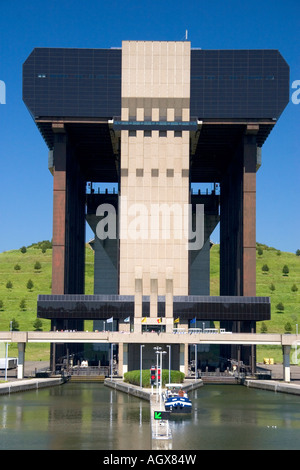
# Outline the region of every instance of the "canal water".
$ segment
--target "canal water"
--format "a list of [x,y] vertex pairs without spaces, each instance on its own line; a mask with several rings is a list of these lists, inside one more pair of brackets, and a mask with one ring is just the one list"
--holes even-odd
[[[151,450],[150,411],[149,403],[126,394],[106,387],[102,384],[76,384],[68,383],[61,386],[33,391],[0,396],[0,450],[125,450],[130,451]],[[236,385],[205,385],[190,394],[193,404],[193,411],[191,416],[170,421],[173,438],[172,450],[236,450],[240,449],[263,450],[271,449],[290,450],[300,448],[300,397],[286,394],[255,390]]]

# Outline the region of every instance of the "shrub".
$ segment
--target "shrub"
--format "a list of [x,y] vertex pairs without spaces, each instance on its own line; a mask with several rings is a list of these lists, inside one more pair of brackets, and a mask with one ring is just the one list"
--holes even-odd
[[300,256],[300,249],[297,249],[296,251],[296,255],[299,256]]
[[282,302],[280,302],[276,305],[276,309],[279,311],[284,311],[284,306]]
[[262,271],[264,272],[268,272],[269,270],[269,268],[267,264],[264,264],[262,267]]
[[20,248],[21,253],[26,253],[27,252],[27,248],[24,246]]
[[35,266],[34,264],[34,269],[38,271],[41,270],[41,265],[39,261],[36,261]]
[[[134,370],[124,374],[124,381],[133,385],[140,386],[140,370]],[[183,372],[171,370],[171,383],[182,383],[185,376]],[[150,370],[149,369],[145,370],[142,370],[142,386],[150,389]],[[169,382],[169,369],[162,369],[162,386]]]
[[0,310],[3,310],[4,308],[4,304],[2,300],[0,300]]
[[292,288],[291,286],[291,291],[293,292],[297,292],[298,290],[298,286],[297,288],[296,284],[293,284]]
[[19,271],[21,268],[19,264],[17,264],[14,266],[14,270]]
[[263,254],[263,250],[260,246],[260,248],[258,248],[257,252],[259,256],[262,256]]
[[287,265],[284,265],[282,271],[283,275],[287,276],[289,273],[289,269]]
[[263,322],[261,325],[261,333],[267,333],[267,325]]
[[42,329],[42,323],[41,319],[37,318],[33,324],[34,329],[37,330],[41,331]]
[[32,290],[32,289],[34,286],[34,285],[31,279],[29,279],[27,283],[27,289]]
[[10,289],[14,286],[13,285],[11,281],[7,281],[6,286],[6,288]]
[[19,325],[18,321],[17,321],[13,318],[11,322],[11,327],[12,331],[17,331],[19,329]]
[[284,327],[285,329],[285,333],[291,333],[292,331],[292,326],[290,322],[287,322]]
[[19,306],[21,310],[25,311],[26,309],[26,300],[24,299],[23,298],[20,302]]
[[271,292],[274,292],[275,290],[275,285],[272,283],[271,282],[270,288]]

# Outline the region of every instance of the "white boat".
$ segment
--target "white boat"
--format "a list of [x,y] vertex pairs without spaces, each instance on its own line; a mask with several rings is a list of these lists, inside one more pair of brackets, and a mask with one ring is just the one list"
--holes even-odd
[[189,399],[187,394],[182,388],[182,384],[166,384],[167,390],[165,394],[165,410],[174,413],[178,414],[187,413],[191,413],[192,407],[192,403]]

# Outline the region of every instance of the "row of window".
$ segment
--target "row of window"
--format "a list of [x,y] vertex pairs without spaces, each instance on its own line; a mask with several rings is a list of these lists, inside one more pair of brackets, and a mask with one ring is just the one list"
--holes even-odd
[[[172,132],[174,133],[174,137],[182,137],[182,131],[172,131],[160,130],[159,133],[159,137],[167,137],[167,132]],[[143,133],[144,133],[144,137],[152,137],[152,130],[144,130]],[[136,137],[137,130],[129,130],[127,134],[131,137]]]
[[[143,177],[144,175],[144,169],[142,168],[138,169],[136,169],[136,176],[139,177]],[[159,169],[151,169],[151,176],[154,177],[159,177]],[[167,169],[166,172],[166,176],[169,177],[174,177],[174,169]],[[181,174],[182,177],[189,177],[189,170],[187,169],[182,169]],[[128,176],[128,170],[127,172],[123,170],[122,176]]]
[[116,79],[121,80],[121,75],[119,74],[109,74],[111,75],[103,74],[74,74],[54,73],[49,74],[43,73],[38,73],[36,77],[41,79],[52,78],[65,78],[69,79],[73,78],[80,79]]

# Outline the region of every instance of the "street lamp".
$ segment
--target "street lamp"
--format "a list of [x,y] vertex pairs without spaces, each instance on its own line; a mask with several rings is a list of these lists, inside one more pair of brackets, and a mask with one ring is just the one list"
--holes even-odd
[[144,345],[140,345],[140,386],[142,389],[142,348],[144,348]]
[[155,351],[157,356],[156,357],[156,394],[158,390],[158,358],[159,350],[160,352],[162,348],[159,346],[157,346],[153,348]]
[[195,350],[195,379],[196,381],[198,377],[197,366],[197,344],[194,344]]
[[111,380],[112,382],[113,370],[113,349],[114,345],[115,344],[111,343]]
[[[7,381],[7,377],[8,361],[8,341],[6,344],[6,352],[5,369],[5,382]],[[9,330],[12,331],[12,321],[10,321],[10,326]]]
[[161,408],[161,398],[162,380],[162,355],[164,354],[168,354],[166,353],[168,352],[160,350],[163,348],[159,347],[153,348],[158,350],[156,352],[157,356],[157,365],[158,363],[158,356],[160,356],[160,377],[159,386],[160,404],[160,410]]
[[169,348],[169,383],[171,383],[171,345],[167,345],[167,348]]

